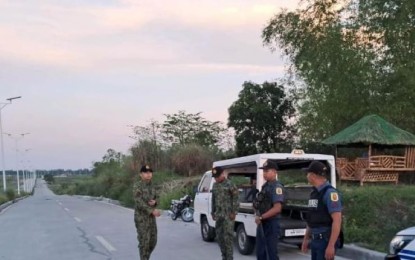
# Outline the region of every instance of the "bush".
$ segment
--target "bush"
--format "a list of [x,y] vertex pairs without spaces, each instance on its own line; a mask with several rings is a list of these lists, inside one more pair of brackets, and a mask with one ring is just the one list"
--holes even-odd
[[54,178],[52,174],[47,174],[45,175],[44,176],[44,180],[49,184],[54,183]]
[[0,205],[8,201],[5,195],[1,194],[0,195]]
[[415,194],[413,191],[413,186],[400,186],[380,185],[378,186],[352,187],[342,186],[339,189],[343,196],[344,212],[344,218],[345,242],[350,243],[354,242],[375,250],[386,252],[390,241],[397,232],[408,227],[415,226],[415,207],[413,203],[415,200]]
[[16,197],[16,194],[14,189],[10,189],[10,188],[6,190],[6,196],[9,201],[13,201]]
[[173,151],[172,158],[172,162],[175,172],[179,173],[184,176],[194,176],[199,175],[203,173],[212,166],[213,156],[212,152],[206,148],[196,144],[190,144],[185,146],[179,147]]
[[124,206],[132,208],[134,207],[135,203],[133,198],[132,187],[128,188],[130,189],[125,189],[119,198],[120,203]]

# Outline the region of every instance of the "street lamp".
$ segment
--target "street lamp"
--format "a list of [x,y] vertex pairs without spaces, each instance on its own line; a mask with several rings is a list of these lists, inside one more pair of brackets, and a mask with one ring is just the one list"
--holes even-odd
[[4,150],[3,137],[3,133],[1,119],[1,110],[6,106],[12,103],[12,100],[21,98],[21,96],[17,96],[19,97],[14,97],[6,99],[7,100],[10,102],[6,103],[0,103],[0,137],[1,145],[2,163],[2,168],[3,186],[3,190],[6,191],[6,184],[5,167]]
[[4,134],[6,134],[10,137],[15,140],[16,157],[16,161],[17,181],[18,195],[20,195],[20,181],[19,172],[19,168],[18,151],[19,153],[18,146],[18,141],[20,140],[26,135],[31,134],[29,133],[23,133],[19,135],[21,136],[13,136],[12,134],[6,133]]
[[24,152],[22,156],[23,157],[21,161],[23,170],[23,179],[24,191],[27,192],[28,192],[30,188],[29,187],[31,180],[30,182],[31,174],[30,170],[28,167],[28,163],[30,163],[30,161],[28,160],[24,161],[24,159],[27,159],[27,157],[26,155],[28,151],[33,150],[30,148],[24,150],[25,154]]

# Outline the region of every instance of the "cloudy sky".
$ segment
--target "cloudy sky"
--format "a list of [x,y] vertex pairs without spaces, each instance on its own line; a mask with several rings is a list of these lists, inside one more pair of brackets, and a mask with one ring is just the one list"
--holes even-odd
[[[162,120],[164,115],[184,110],[189,113],[202,112],[202,116],[209,120],[227,121],[227,109],[236,99],[244,81],[260,82],[273,80],[283,75],[284,64],[279,52],[272,53],[262,45],[261,32],[268,20],[281,8],[294,9],[297,1],[287,0],[197,0],[152,1],[114,0],[0,0],[0,103],[7,103],[6,99],[15,96],[23,96],[1,110],[3,132],[13,134],[3,136],[6,169],[16,169],[15,138],[20,152],[19,165],[25,165],[37,169],[68,169],[91,168],[94,161],[99,161],[110,147],[125,154],[133,142],[128,136],[132,131],[126,125],[147,125],[151,119]],[[20,138],[22,133],[30,134]]]

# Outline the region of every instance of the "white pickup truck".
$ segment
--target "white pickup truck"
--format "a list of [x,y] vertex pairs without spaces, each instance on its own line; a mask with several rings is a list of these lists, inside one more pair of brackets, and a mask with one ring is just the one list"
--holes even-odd
[[[334,157],[330,155],[316,154],[306,154],[301,150],[295,150],[291,153],[279,153],[259,154],[214,162],[212,167],[221,166],[224,170],[225,174],[238,186],[240,192],[239,201],[239,211],[236,217],[234,231],[235,229],[237,240],[237,247],[240,253],[247,255],[252,253],[255,244],[256,228],[254,210],[252,204],[252,198],[246,198],[252,189],[260,190],[264,183],[263,174],[263,170],[258,169],[267,160],[275,161],[279,166],[280,170],[278,171],[280,178],[285,175],[291,175],[301,179],[303,184],[291,185],[285,185],[286,199],[281,216],[280,224],[281,228],[280,237],[281,241],[298,245],[300,246],[305,232],[306,225],[305,220],[308,209],[307,203],[311,188],[307,183],[306,175],[302,169],[307,167],[312,161],[317,160],[326,164],[330,170],[330,183],[336,187],[335,161]],[[206,241],[213,241],[215,236],[215,222],[211,216],[211,199],[212,195],[211,191],[214,181],[209,170],[203,176],[198,186],[194,202],[194,218],[195,222],[200,224],[202,238]]]

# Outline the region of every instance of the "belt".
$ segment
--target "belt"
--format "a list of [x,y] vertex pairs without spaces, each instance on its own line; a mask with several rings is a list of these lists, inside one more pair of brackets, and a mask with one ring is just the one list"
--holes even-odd
[[311,238],[314,240],[319,240],[329,238],[329,236],[330,232],[325,232],[323,233],[311,234]]

